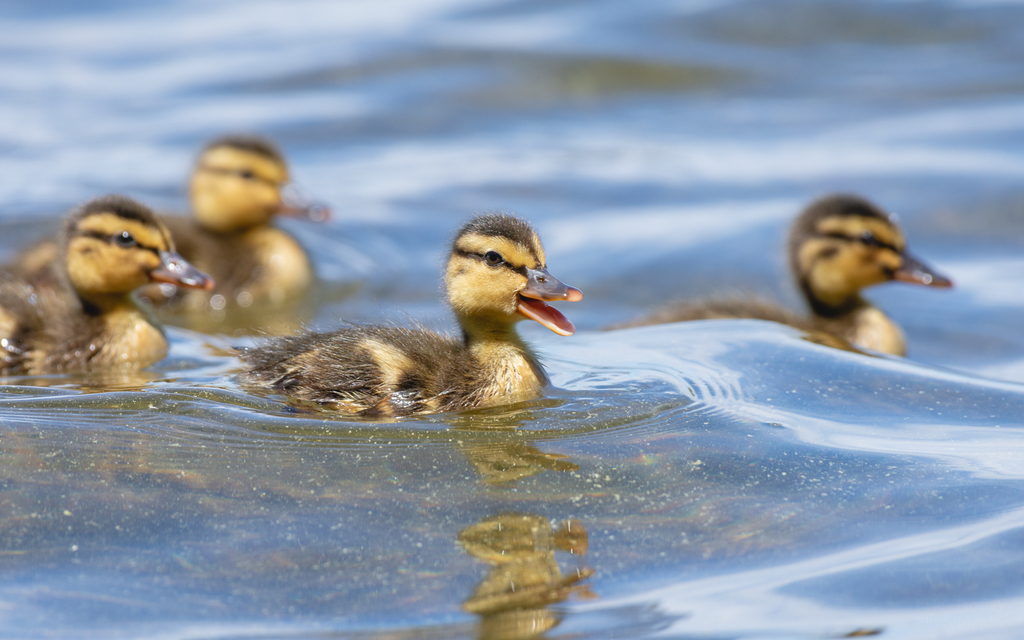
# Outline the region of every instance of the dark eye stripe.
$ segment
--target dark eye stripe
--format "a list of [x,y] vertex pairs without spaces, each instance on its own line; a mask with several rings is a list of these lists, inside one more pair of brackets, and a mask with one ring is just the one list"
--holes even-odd
[[834,239],[850,242],[862,243],[871,246],[888,249],[896,253],[900,253],[899,249],[893,245],[885,242],[873,236],[868,240],[860,236],[853,237],[837,232],[819,234],[819,237]]
[[[466,250],[459,248],[455,248],[453,252],[462,257],[472,258],[478,260],[487,264],[484,253],[479,253]],[[494,266],[502,266],[525,277],[527,274],[527,268],[524,266],[515,267],[506,261]]]
[[242,178],[246,180],[255,180],[274,187],[281,186],[278,182],[265,178],[247,169],[231,169],[219,167],[212,167],[208,165],[200,165],[204,171],[224,175],[234,175]]
[[[77,235],[80,237],[86,237],[99,240],[111,244],[115,244],[114,240],[117,234],[105,234],[101,232],[93,230],[78,230]],[[145,245],[140,243],[136,239],[136,245],[132,248],[138,248],[153,252],[154,254],[159,255],[161,250],[157,248]]]

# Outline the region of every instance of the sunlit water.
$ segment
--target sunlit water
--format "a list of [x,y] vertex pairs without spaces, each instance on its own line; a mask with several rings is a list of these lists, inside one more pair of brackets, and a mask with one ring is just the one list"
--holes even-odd
[[[301,188],[335,209],[328,225],[284,223],[312,252],[321,281],[311,299],[286,320],[328,327],[346,320],[449,323],[438,285],[444,245],[459,222],[480,209],[516,210],[539,227],[553,274],[585,291],[583,302],[562,306],[581,332],[563,339],[534,324],[521,330],[543,355],[555,387],[534,403],[381,424],[303,411],[237,386],[232,346],[254,342],[239,325],[205,321],[170,330],[172,356],[141,375],[9,378],[0,394],[0,636],[14,638],[509,638],[552,637],[833,638],[860,631],[890,638],[1015,638],[1024,634],[1024,160],[1024,7],[1012,2],[556,2],[460,0],[333,2],[181,2],[156,5],[118,2],[0,5],[0,256],[50,232],[68,207],[101,193],[126,192],[164,211],[184,211],[188,168],[203,141],[227,131],[264,132],[284,147]],[[750,321],[715,321],[605,333],[598,330],[679,298],[752,291],[800,308],[782,253],[787,224],[811,198],[835,190],[861,193],[898,213],[914,250],[956,280],[951,292],[888,284],[869,293],[907,331],[909,359],[879,358],[825,348],[784,327]]]

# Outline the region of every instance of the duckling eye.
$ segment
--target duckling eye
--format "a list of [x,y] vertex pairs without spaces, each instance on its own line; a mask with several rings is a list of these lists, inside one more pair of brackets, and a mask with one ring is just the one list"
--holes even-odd
[[867,246],[872,247],[882,247],[883,243],[876,238],[871,231],[863,231],[860,238],[861,242]]
[[243,169],[238,172],[239,176],[246,180],[251,180],[255,179],[256,175],[253,171],[247,169]]
[[136,246],[137,243],[134,237],[127,231],[123,231],[119,234],[116,234],[113,238],[114,241],[118,246],[127,248]]
[[491,266],[495,266],[499,265],[504,262],[503,258],[498,252],[494,251],[489,251],[484,254],[484,260],[487,265]]

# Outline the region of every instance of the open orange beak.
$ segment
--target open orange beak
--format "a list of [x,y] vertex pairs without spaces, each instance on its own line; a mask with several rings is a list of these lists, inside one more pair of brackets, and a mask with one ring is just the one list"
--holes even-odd
[[903,282],[928,286],[946,288],[953,286],[952,280],[938,273],[932,268],[905,250],[901,255],[903,262],[902,266],[892,274],[894,279]]
[[195,268],[177,253],[170,251],[164,251],[159,253],[161,261],[157,268],[150,272],[151,281],[172,284],[182,287],[209,290],[213,290],[214,282],[211,277]]
[[527,286],[518,293],[517,312],[528,318],[541,324],[559,335],[568,336],[574,334],[576,327],[561,313],[544,302],[549,301],[579,301],[584,296],[580,290],[564,284],[549,274],[546,268],[527,269]]

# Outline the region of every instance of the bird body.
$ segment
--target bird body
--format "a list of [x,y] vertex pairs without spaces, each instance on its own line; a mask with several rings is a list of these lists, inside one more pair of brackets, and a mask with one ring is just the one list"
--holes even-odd
[[111,196],[90,201],[72,213],[67,220],[58,247],[58,258],[29,274],[15,269],[0,271],[0,372],[7,374],[35,374],[103,369],[141,369],[163,358],[167,352],[167,341],[158,325],[131,298],[132,291],[150,282],[166,282],[180,286],[201,288],[212,287],[212,281],[177,255],[169,233],[147,208],[126,198]]
[[143,295],[159,305],[169,303],[195,311],[234,305],[246,307],[254,304],[276,306],[301,296],[314,280],[311,261],[302,247],[291,235],[272,225],[274,216],[287,215],[318,220],[326,219],[327,209],[319,205],[295,202],[284,194],[290,179],[286,162],[280,151],[266,140],[254,136],[230,135],[211,141],[199,156],[190,179],[189,193],[192,209],[192,218],[169,217],[165,220],[183,256],[198,268],[210,274],[218,284],[210,291],[147,290]]
[[3,285],[0,293],[0,335],[8,336],[0,341],[0,355],[3,359],[0,369],[4,374],[37,374],[61,372],[78,372],[96,369],[130,369],[143,368],[164,358],[169,350],[165,336],[149,315],[131,303],[108,309],[98,314],[89,313],[72,298],[53,290]]
[[[836,338],[855,347],[896,355],[906,355],[906,346],[902,330],[889,317],[861,296],[861,289],[893,280],[935,287],[949,287],[952,283],[909,253],[903,233],[890,215],[863,198],[841,194],[821,198],[806,208],[792,225],[789,241],[789,256],[791,269],[812,313],[808,318],[759,299],[716,300],[679,303],[656,312],[651,316],[613,327],[622,328],[689,320],[739,318],[760,319],[783,323],[805,331]],[[828,337],[823,342],[835,344]]]
[[906,356],[906,342],[902,329],[879,308],[866,304],[835,318],[819,317],[811,317],[811,330],[839,337],[847,343],[862,349],[899,356]]
[[410,328],[385,325],[354,326],[326,333],[307,332],[244,350],[242,356],[249,369],[240,376],[244,383],[269,387],[292,398],[317,403],[325,407],[371,416],[447,411],[513,402],[534,397],[548,381],[539,361],[515,330],[515,323],[525,318],[533,319],[563,336],[575,332],[570,322],[543,301],[582,299],[582,292],[559,282],[547,272],[543,249],[534,230],[522,220],[506,214],[489,214],[476,217],[460,231],[452,246],[445,275],[448,298],[462,329],[461,339],[416,327]]
[[468,348],[462,340],[424,329],[392,326],[354,326],[332,332],[315,334],[316,346],[311,345],[311,336],[303,335],[284,338],[270,351],[255,349],[246,352],[244,358],[251,366],[273,375],[252,374],[250,378],[272,379],[273,388],[294,398],[349,412],[370,415],[399,415],[424,412],[444,412],[466,407],[486,405],[490,398],[501,398],[502,403],[527,399],[548,380],[533,354],[517,339],[484,345],[474,344]]
[[[193,217],[167,216],[161,221],[170,232],[181,256],[200,271],[208,274],[216,285],[210,290],[165,285],[144,287],[138,296],[156,305],[205,312],[230,306],[266,305],[276,307],[300,297],[313,284],[314,272],[309,256],[294,237],[271,224],[275,215],[285,215],[320,220],[327,219],[327,209],[321,205],[292,202],[282,194],[290,178],[284,156],[270,143],[258,137],[235,135],[216,139],[207,146],[197,162],[190,181],[190,195]],[[53,275],[52,264],[60,258],[58,243],[46,240],[22,252],[8,269],[11,274],[39,283]]]
[[247,307],[254,304],[279,305],[305,292],[313,282],[313,270],[307,254],[293,237],[276,227],[266,225],[239,231],[216,233],[201,228],[196,220],[179,217],[169,217],[164,220],[179,247],[179,252],[198,268],[210,274],[218,284],[213,291],[171,291],[168,298],[157,292],[147,291],[145,295],[159,305],[171,301],[193,310],[208,310],[213,296],[220,295],[224,303]]

